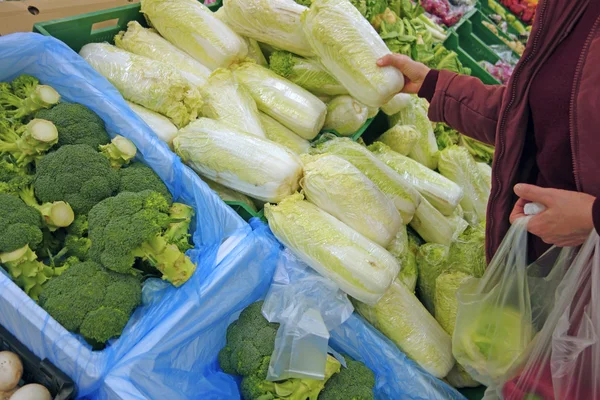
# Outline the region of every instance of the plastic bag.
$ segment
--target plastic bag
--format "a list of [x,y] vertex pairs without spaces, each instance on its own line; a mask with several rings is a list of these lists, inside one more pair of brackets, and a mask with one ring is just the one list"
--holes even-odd
[[474,7],[476,1],[470,0],[420,0],[420,2],[425,11],[439,18],[441,23],[442,23],[448,27],[455,25],[463,16]]
[[576,251],[571,248],[562,249],[554,247],[530,265],[527,259],[527,226],[530,216],[516,221],[510,229],[482,278],[472,278],[461,286],[457,293],[458,308],[453,340],[453,353],[456,359],[472,377],[491,388],[492,391],[501,384],[513,366],[526,352],[527,347],[542,328],[554,304],[556,287],[561,283]]
[[[237,240],[250,232],[250,227],[230,208],[169,150],[168,146],[157,138],[153,132],[128,106],[114,87],[64,44],[55,39],[31,33],[19,33],[0,37],[0,81],[8,81],[23,73],[35,75],[45,84],[51,85],[60,93],[64,101],[81,103],[97,113],[103,119],[110,136],[121,134],[134,142],[138,149],[138,154],[164,181],[176,200],[194,206],[196,211],[194,241],[196,247],[187,253],[198,266],[195,275],[180,289],[156,280],[148,280],[143,287],[144,302],[133,314],[121,337],[101,351],[93,351],[55,321],[9,279],[0,273],[0,323],[39,357],[48,359],[73,379],[77,385],[81,396],[86,396],[97,389],[103,376],[131,349],[160,323],[163,329],[168,329],[169,323],[175,325],[180,321],[163,321],[167,316],[174,315],[185,306],[187,299],[182,293],[199,292],[213,271],[218,250],[224,240]],[[177,292],[184,287],[185,292]]]
[[513,371],[509,380],[503,385],[501,393],[504,400],[520,400],[528,398],[534,398],[542,400],[561,399],[600,399],[600,298],[600,239],[595,230],[580,250],[557,289],[554,306],[542,329],[528,348],[525,357]]

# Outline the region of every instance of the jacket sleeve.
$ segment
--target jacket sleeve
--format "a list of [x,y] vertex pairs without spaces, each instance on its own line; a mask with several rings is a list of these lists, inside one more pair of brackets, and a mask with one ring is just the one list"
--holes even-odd
[[435,122],[444,122],[454,129],[466,135],[482,142],[494,145],[498,121],[503,98],[505,91],[505,85],[485,85],[477,78],[458,74],[444,70],[438,71],[432,69],[427,76],[418,95],[430,101],[429,118]]

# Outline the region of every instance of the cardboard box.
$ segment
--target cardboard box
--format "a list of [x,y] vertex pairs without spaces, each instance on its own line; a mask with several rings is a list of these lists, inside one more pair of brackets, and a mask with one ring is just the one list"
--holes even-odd
[[0,1],[0,35],[5,35],[16,32],[31,32],[34,24],[40,22],[63,18],[91,12],[101,10],[112,8],[139,2],[139,0],[25,0],[21,1]]

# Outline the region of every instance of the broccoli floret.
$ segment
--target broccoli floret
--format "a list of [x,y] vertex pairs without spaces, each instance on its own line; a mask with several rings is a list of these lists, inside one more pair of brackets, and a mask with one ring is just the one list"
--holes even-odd
[[119,192],[138,192],[146,190],[151,190],[161,193],[167,200],[170,204],[172,201],[172,197],[167,187],[160,178],[151,168],[140,162],[133,162],[132,164],[119,170],[120,181]]
[[56,127],[51,122],[41,119],[34,119],[26,125],[16,130],[5,120],[0,120],[0,153],[9,155],[16,160],[17,166],[23,168],[37,160],[47,152],[58,141],[58,133]]
[[137,149],[133,143],[133,142],[123,136],[117,135],[112,140],[110,144],[98,146],[100,151],[109,161],[112,167],[117,169],[130,163],[137,153]]
[[67,329],[75,333],[80,333],[91,345],[102,345],[110,339],[120,335],[133,311],[141,302],[141,282],[137,277],[115,273],[107,270],[95,262],[80,262],[72,265],[59,276],[46,283],[39,298],[39,304],[55,319]]
[[375,386],[375,377],[372,371],[361,362],[353,360],[349,357],[345,357],[347,367],[342,369],[340,372],[334,375],[326,382],[325,387],[317,399],[322,400],[370,400],[374,399],[373,389]]
[[40,83],[38,79],[30,75],[22,74],[13,80],[10,84],[10,88],[15,95],[21,98],[25,98],[29,96],[35,89]]
[[13,93],[11,84],[7,82],[0,82],[0,93]]
[[41,217],[37,210],[28,206],[19,198],[13,195],[4,193],[0,193],[0,253],[11,252],[19,249],[27,245],[32,249],[35,250],[42,240],[42,222]]
[[40,159],[36,167],[36,176],[34,184],[35,194],[38,199],[43,202],[66,201],[77,215],[87,213],[96,204],[102,200],[113,195],[117,191],[119,184],[118,173],[110,165],[107,159],[87,145],[71,145],[64,146]]
[[92,243],[89,253],[89,258],[116,272],[131,274],[140,274],[139,270],[134,269],[136,259],[141,260],[162,273],[162,277],[176,286],[180,286],[190,278],[196,267],[188,257],[173,244],[169,244],[167,239],[163,235],[173,221],[169,215],[169,206],[165,198],[160,193],[148,190],[136,193],[124,192],[104,200],[93,207],[88,216],[89,231],[88,236]]
[[58,103],[61,97],[56,90],[49,86],[45,85],[41,85],[34,81],[23,79],[13,85],[13,94],[5,91],[0,91],[0,108],[2,108],[5,116],[8,117],[18,119],[29,116],[39,110],[49,108]]
[[85,144],[96,150],[100,146],[110,143],[110,138],[105,129],[103,120],[92,111],[81,104],[61,103],[51,109],[47,110],[41,110],[36,114],[36,118],[42,118],[53,122],[57,126],[59,137],[57,146]]
[[194,209],[191,207],[181,203],[173,203],[169,210],[169,215],[172,221],[163,235],[168,243],[176,245],[180,251],[184,252],[194,247],[190,242],[190,238],[191,236],[189,232],[192,218],[194,215]]
[[89,251],[91,247],[91,240],[86,237],[80,237],[75,235],[67,234],[65,238],[65,243],[66,255],[75,257],[81,260],[87,260]]

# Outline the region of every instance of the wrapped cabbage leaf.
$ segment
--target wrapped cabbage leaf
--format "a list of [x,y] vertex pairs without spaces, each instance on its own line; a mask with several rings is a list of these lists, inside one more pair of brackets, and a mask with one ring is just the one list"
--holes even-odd
[[448,262],[449,250],[448,246],[431,243],[427,243],[419,247],[417,254],[417,261],[419,277],[417,283],[417,292],[420,299],[430,313],[435,316],[435,292],[436,280],[440,275],[448,270]]
[[350,96],[346,95],[342,95],[334,98],[327,104],[327,113],[323,129],[333,131],[342,136],[350,136],[357,132],[366,122],[368,118],[368,108]]
[[177,127],[167,118],[160,114],[133,103],[126,101],[132,110],[136,114],[151,128],[158,138],[172,147],[172,141],[178,132]]
[[267,139],[284,146],[297,154],[303,154],[308,152],[310,148],[310,142],[302,138],[269,116],[259,111],[259,118],[267,138]]
[[404,108],[410,106],[411,96],[405,93],[397,93],[391,100],[385,104],[381,106],[381,110],[387,115],[390,116],[398,113]]
[[394,151],[405,156],[407,156],[412,150],[418,140],[420,135],[414,126],[396,124],[389,129],[380,136],[376,141],[383,143],[388,146]]
[[407,287],[411,292],[415,292],[418,275],[416,260],[416,252],[409,243],[409,238],[406,226],[402,225],[399,230],[396,236],[388,246],[387,249],[399,262],[401,266],[401,269],[397,279]]

